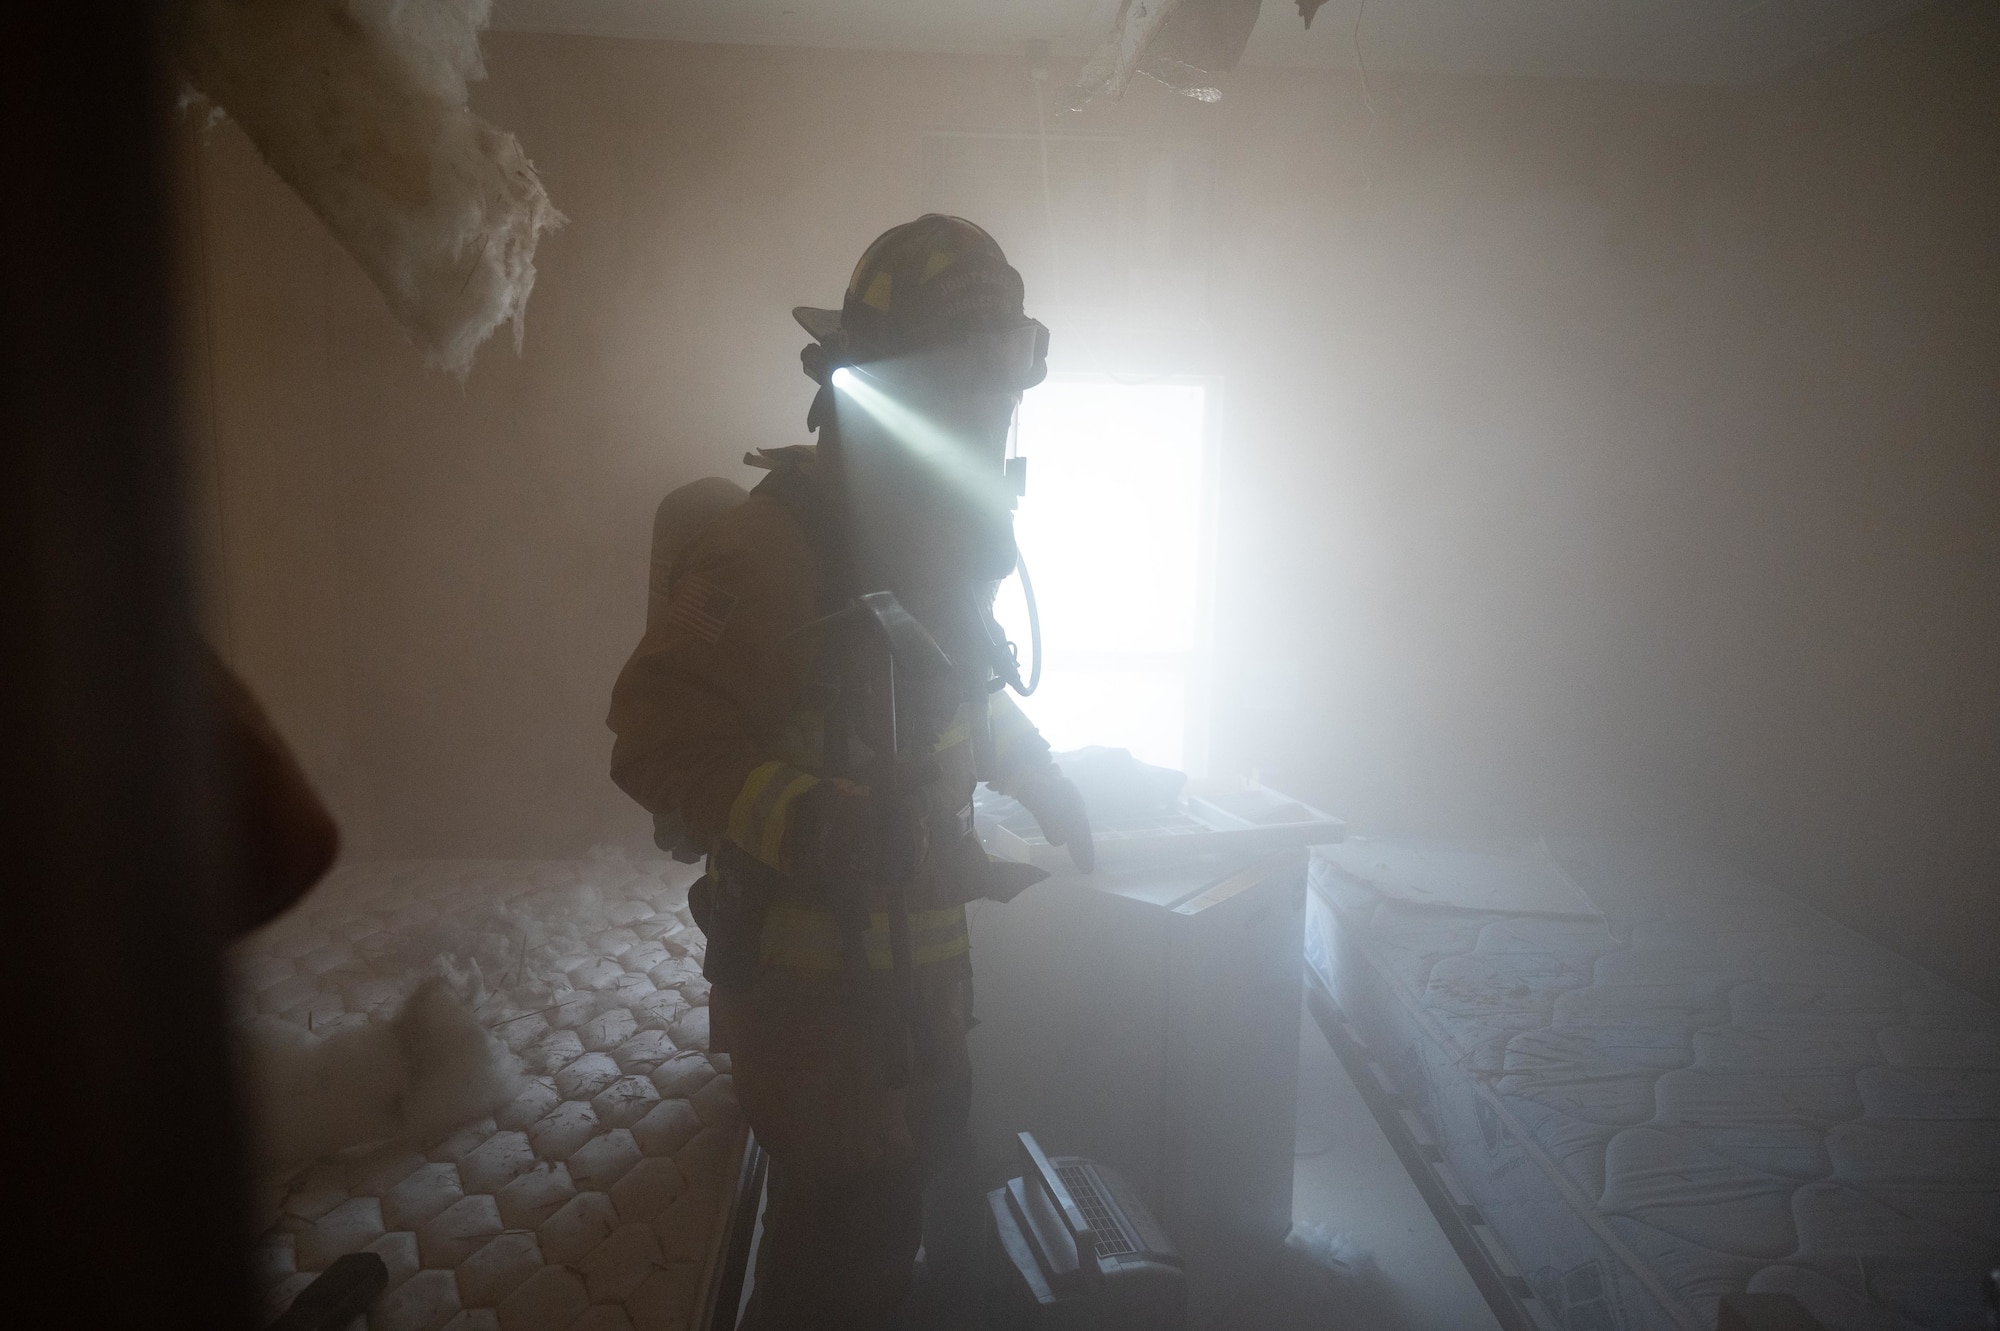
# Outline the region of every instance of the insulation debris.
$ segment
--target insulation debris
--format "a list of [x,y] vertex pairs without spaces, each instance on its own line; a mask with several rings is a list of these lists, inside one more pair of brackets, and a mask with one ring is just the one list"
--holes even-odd
[[[391,1264],[390,1290],[373,1312],[373,1326],[568,1327],[688,1327],[740,1162],[742,1124],[722,1055],[709,1059],[708,985],[685,897],[697,870],[600,851],[582,861],[404,861],[342,866],[292,911],[233,950],[234,998],[251,1076],[246,1104],[266,1151],[253,1260],[268,1319],[343,1253],[367,1249]],[[502,1098],[491,1076],[495,1068],[517,1088]],[[370,1120],[357,1111],[371,1102],[390,1106]],[[400,1099],[382,1092],[406,1076]]]
[[283,1172],[344,1149],[383,1140],[430,1141],[448,1129],[507,1104],[522,1088],[521,1060],[487,1029],[442,978],[420,982],[391,1021],[339,1030],[323,1038],[273,1016],[259,1016],[238,1029],[240,1045],[258,1113],[260,1157],[266,1175]]
[[1124,0],[1110,34],[1082,70],[1070,100],[1071,109],[1079,109],[1096,96],[1121,97],[1141,58],[1164,22],[1179,6],[1182,0]]
[[484,77],[477,36],[490,17],[490,0],[181,0],[174,12],[174,51],[192,88],[239,123],[274,170],[299,193],[376,283],[397,319],[431,364],[464,377],[480,344],[504,321],[512,324],[518,353],[539,237],[563,222],[516,138],[468,112],[466,81]]
[[1070,109],[1078,109],[1097,96],[1121,97],[1135,72],[1151,77],[1186,95],[1205,102],[1219,101],[1222,95],[1212,76],[1233,69],[1242,56],[1258,16],[1261,0],[1124,0],[1110,35],[1086,65],[1070,95]]

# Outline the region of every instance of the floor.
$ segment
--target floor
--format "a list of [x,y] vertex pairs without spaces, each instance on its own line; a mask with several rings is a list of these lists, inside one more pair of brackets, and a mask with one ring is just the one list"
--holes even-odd
[[[1264,1280],[1253,1303],[1239,1308],[1219,1326],[1197,1331],[1500,1331],[1496,1320],[1309,1013],[1301,1021],[1298,1103],[1298,1155],[1294,1178],[1294,1235],[1316,1241],[1291,1245]],[[745,1282],[743,1300],[746,1304],[753,1273]]]
[[[1315,1225],[1341,1237],[1372,1261],[1374,1272],[1327,1300],[1332,1316],[1317,1323],[1334,1331],[1349,1323],[1358,1331],[1497,1331],[1499,1325],[1309,1013],[1301,1021],[1298,1116],[1298,1158],[1294,1182],[1295,1234]],[[1341,1317],[1343,1301],[1350,1315]]]

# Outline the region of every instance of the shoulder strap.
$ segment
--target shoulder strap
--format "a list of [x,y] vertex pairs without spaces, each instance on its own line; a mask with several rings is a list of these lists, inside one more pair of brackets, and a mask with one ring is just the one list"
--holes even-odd
[[[845,608],[854,593],[846,584],[841,516],[828,466],[830,460],[815,446],[800,445],[746,454],[744,463],[770,472],[752,492],[785,505],[805,531],[819,568],[819,610],[829,616]],[[823,753],[828,773],[851,775],[850,720],[857,703],[856,682],[847,676],[844,634],[837,632],[826,633],[814,670],[813,686],[822,712]]]

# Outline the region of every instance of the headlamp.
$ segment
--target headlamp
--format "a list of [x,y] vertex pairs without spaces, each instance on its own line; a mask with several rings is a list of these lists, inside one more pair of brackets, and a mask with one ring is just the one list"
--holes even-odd
[[[1046,377],[1049,330],[1036,320],[1000,328],[981,329],[901,355],[867,358],[870,363],[890,370],[891,377],[909,376],[949,390],[1020,392],[1041,382]],[[800,352],[805,374],[823,385],[834,384],[839,375],[861,373],[856,367],[856,352],[842,335],[809,344]]]

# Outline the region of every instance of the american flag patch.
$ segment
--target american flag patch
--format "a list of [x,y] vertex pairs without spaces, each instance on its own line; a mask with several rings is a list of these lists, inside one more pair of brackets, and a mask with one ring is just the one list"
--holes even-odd
[[683,579],[668,610],[665,622],[688,633],[706,643],[715,644],[723,633],[728,617],[735,605],[736,598],[703,575],[695,574]]

